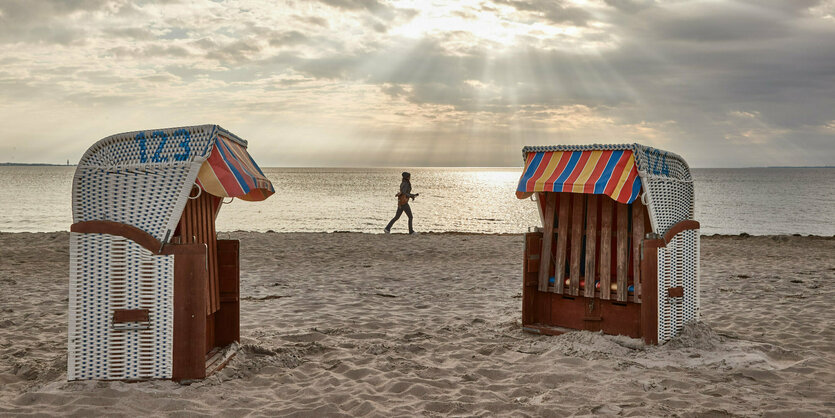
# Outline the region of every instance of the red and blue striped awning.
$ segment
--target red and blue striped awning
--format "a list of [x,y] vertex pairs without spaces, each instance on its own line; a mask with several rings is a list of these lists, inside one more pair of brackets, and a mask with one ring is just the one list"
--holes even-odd
[[583,151],[544,151],[527,153],[525,167],[517,188],[517,197],[525,198],[536,192],[567,192],[593,194],[604,194],[621,203],[632,203],[638,196],[641,190],[641,182],[635,163],[633,152],[629,150],[585,150]]
[[243,146],[236,141],[219,134],[209,157],[202,165],[198,174],[197,182],[204,190],[213,195],[223,197],[233,197],[251,201],[263,201],[275,192],[273,186]]

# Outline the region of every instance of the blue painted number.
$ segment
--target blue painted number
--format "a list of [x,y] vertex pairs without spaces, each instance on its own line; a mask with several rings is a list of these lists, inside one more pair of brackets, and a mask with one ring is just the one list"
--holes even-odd
[[163,131],[153,131],[151,138],[161,138],[160,142],[152,157],[152,162],[163,162],[168,161],[168,158],[161,156],[161,153],[166,143],[167,143],[168,137]]
[[135,136],[135,140],[139,143],[140,151],[140,163],[146,163],[147,161],[146,142],[146,138],[144,132],[141,132]]
[[[183,135],[183,140],[179,142],[179,146],[183,152],[173,155],[176,161],[187,161],[190,156],[191,151],[190,144],[190,135],[188,131],[183,129],[174,132],[174,136]],[[168,136],[162,131],[154,131],[151,136],[151,139],[160,138],[160,142],[151,158],[152,162],[163,162],[168,161],[168,158],[161,155],[164,147],[168,140]],[[135,137],[140,149],[139,156],[140,162],[144,164],[148,162],[147,147],[147,138],[144,132],[140,132]]]
[[176,161],[186,161],[190,156],[191,149],[190,148],[190,134],[186,129],[181,129],[174,132],[175,136],[179,135],[183,135],[183,140],[178,145],[183,149],[182,153],[175,154],[174,157]]
[[[663,174],[669,176],[669,168],[666,162],[667,152],[662,153],[660,150],[652,149],[648,152],[648,156],[650,168],[653,174]],[[653,164],[653,162],[653,155],[655,160]]]

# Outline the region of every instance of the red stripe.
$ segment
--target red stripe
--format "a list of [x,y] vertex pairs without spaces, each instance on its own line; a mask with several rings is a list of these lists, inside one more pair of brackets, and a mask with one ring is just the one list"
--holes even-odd
[[591,153],[589,152],[582,152],[579,160],[575,166],[571,174],[566,181],[563,187],[563,192],[571,192],[573,187],[574,182],[575,182],[585,168],[587,162],[590,157]]
[[624,185],[621,190],[620,194],[618,196],[615,200],[622,203],[628,203],[629,199],[631,196],[633,189],[633,184],[637,170],[633,163],[633,167],[628,176]]
[[631,156],[632,156],[631,151],[624,151],[620,159],[614,168],[612,174],[609,179],[606,187],[604,191],[604,194],[611,196],[614,191],[628,161]]
[[[254,189],[256,185],[254,183],[248,171],[241,164],[229,141],[222,140],[220,145],[225,145],[225,149],[227,152],[227,158],[226,162],[231,165],[235,167],[242,177],[247,186],[249,186],[250,190]],[[235,177],[236,184],[239,180]],[[236,146],[238,144],[233,144]]]
[[543,153],[543,158],[541,159],[536,171],[533,176],[529,180],[526,186],[526,190],[534,190],[533,188],[535,183],[541,176],[550,161],[551,157],[552,157],[553,153],[549,152]]
[[[535,153],[527,153],[526,155],[526,159],[523,171],[519,181],[521,184],[521,182],[524,177],[525,173],[526,173],[528,168],[534,159]],[[529,190],[526,186],[524,190]],[[527,181],[525,184],[526,184],[527,187]]]
[[554,182],[557,180],[562,173],[571,157],[572,152],[562,152],[561,158],[555,170],[546,182],[544,190],[553,191]]
[[602,154],[598,160],[595,168],[584,186],[584,193],[589,194],[594,192],[595,185],[597,181],[598,181],[611,157],[612,153],[612,150],[605,150]]
[[253,182],[252,186],[257,187],[258,185],[258,181],[261,177],[258,171],[252,163],[252,159],[247,152],[244,147],[238,144],[225,141],[228,145],[236,159],[236,162],[241,166],[244,171],[243,172],[253,178],[247,179],[248,183]]
[[221,155],[216,143],[215,143],[211,154],[208,159],[212,170],[224,189],[225,189],[228,196],[241,196],[244,192],[233,173],[229,169],[226,165],[227,164]]

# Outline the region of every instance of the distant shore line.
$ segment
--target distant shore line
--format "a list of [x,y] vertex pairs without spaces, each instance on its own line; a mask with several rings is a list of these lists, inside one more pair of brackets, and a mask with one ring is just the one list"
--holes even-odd
[[[757,166],[735,167],[691,167],[691,169],[699,170],[706,169],[710,170],[715,169],[730,169],[734,170],[738,169],[742,170],[749,169],[794,169],[798,168],[809,169],[830,169],[835,168],[835,165],[820,165],[816,166]],[[265,166],[260,167],[263,169],[399,169],[402,167],[376,166]],[[406,165],[407,168],[430,169],[465,169],[469,168],[474,169],[522,169],[522,166],[419,166],[412,166]],[[77,166],[77,164],[29,163],[0,162],[0,167],[8,166],[25,167],[38,167],[42,166],[57,167]]]
[[45,166],[52,167],[62,167],[75,166],[78,164],[62,164],[40,163],[23,163],[1,162],[0,166],[7,167],[11,166],[12,167],[41,167]]
[[[744,233],[736,234],[701,234],[700,238],[808,238],[835,239],[835,235],[815,235],[809,234],[805,235],[796,233],[792,234],[777,234],[757,235]],[[325,234],[350,234],[373,235],[385,235],[387,234],[344,230],[307,232],[299,231],[288,231],[280,232],[272,230],[263,231],[243,230],[235,230],[231,231],[217,231],[218,234],[306,234],[314,235]],[[472,232],[450,231],[427,231],[425,232],[419,232],[418,236],[444,236],[448,235],[455,236],[520,236],[525,234],[525,232],[515,233],[486,233]],[[38,232],[26,231],[0,231],[0,235],[25,234],[52,234],[69,233],[69,230],[61,231]],[[399,236],[397,235],[409,236],[405,233],[398,233],[394,232],[390,235]]]

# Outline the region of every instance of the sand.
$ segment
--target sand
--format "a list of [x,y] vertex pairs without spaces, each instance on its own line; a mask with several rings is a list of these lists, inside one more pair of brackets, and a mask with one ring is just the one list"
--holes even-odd
[[810,237],[704,237],[702,241],[702,321],[687,328],[683,336],[661,347],[645,347],[639,340],[579,331],[557,336],[536,336],[520,331],[522,236],[514,235],[425,234],[421,235],[222,233],[223,238],[239,238],[242,243],[242,349],[224,370],[204,381],[185,386],[169,381],[139,382],[66,382],[66,348],[68,233],[0,234],[0,415],[55,414],[90,416],[105,414],[134,415],[452,416],[560,416],[597,414],[611,416],[822,416],[835,415],[835,290],[835,239]]

